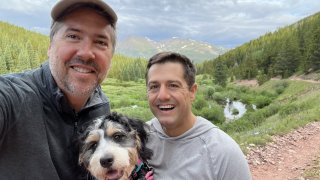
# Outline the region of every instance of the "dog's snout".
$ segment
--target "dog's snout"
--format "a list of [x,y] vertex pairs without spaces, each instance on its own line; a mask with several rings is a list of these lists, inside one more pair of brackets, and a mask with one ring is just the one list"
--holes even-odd
[[114,161],[114,158],[112,154],[108,154],[106,155],[100,159],[100,163],[102,167],[107,168],[111,167]]

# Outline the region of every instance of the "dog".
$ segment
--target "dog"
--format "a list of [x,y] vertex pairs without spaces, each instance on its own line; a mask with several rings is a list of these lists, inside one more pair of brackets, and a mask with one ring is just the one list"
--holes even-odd
[[152,174],[152,169],[147,162],[151,158],[153,153],[151,149],[147,148],[146,145],[148,139],[147,128],[147,124],[138,119],[131,118],[115,112],[110,114],[96,119],[89,125],[85,129],[79,136],[79,164],[85,168],[92,176],[99,180],[122,180],[145,179],[146,173]]

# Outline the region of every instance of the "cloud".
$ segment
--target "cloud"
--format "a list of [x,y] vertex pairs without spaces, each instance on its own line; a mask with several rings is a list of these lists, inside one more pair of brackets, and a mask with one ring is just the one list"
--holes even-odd
[[27,14],[32,14],[39,11],[49,11],[51,7],[52,6],[47,6],[53,3],[49,0],[7,0],[5,1],[1,1],[0,4],[0,9],[3,10],[8,10],[22,13]]
[[43,34],[48,34],[51,21],[50,16],[50,10],[54,3],[54,1],[50,0],[8,0],[4,1],[0,1],[0,20],[8,22],[15,25],[20,26],[33,31],[39,32]]
[[[268,32],[274,31],[281,27],[289,25],[305,17],[313,14],[320,10],[320,5],[319,0],[196,0],[130,0],[105,0],[115,10],[118,15],[118,36],[120,40],[130,36],[138,36],[147,37],[154,40],[160,40],[175,37],[188,38],[226,47],[234,47],[256,38]],[[24,26],[30,29],[40,29],[41,32],[47,32],[50,25],[50,9],[57,0],[7,0],[0,2],[0,20],[5,19]]]
[[[280,27],[290,24],[307,15],[303,12],[299,12],[291,10],[305,7],[306,11],[311,8],[306,6],[307,2],[300,0],[213,0],[209,1],[205,0],[163,1],[152,0],[148,1],[135,0],[127,1],[129,0],[120,1],[110,1],[115,8],[119,16],[119,33],[126,36],[131,34],[146,35],[152,35],[151,39],[160,39],[166,37],[175,36],[179,37],[196,39],[213,43],[217,42],[227,46],[233,46],[232,41],[236,41],[239,39],[248,41],[253,38],[256,38],[267,32],[273,31]],[[231,44],[225,44],[228,40]]]

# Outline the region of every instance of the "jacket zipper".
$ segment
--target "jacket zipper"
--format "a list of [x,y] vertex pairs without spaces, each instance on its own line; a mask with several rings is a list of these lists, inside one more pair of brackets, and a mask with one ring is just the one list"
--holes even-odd
[[74,135],[77,135],[78,130],[78,126],[79,118],[78,113],[74,112],[75,117],[74,126]]

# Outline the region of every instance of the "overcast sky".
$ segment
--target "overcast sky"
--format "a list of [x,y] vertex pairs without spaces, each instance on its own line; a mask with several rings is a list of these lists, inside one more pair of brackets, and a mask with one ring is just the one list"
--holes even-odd
[[[233,48],[267,33],[288,25],[313,14],[320,11],[320,0],[105,0],[116,12],[119,18],[118,25],[118,39],[122,40],[130,36],[137,36],[146,37],[157,41],[173,37],[177,37],[197,40],[229,48]],[[58,0],[0,0],[0,21],[4,21],[36,31],[40,32],[47,35],[49,32],[49,28],[51,20],[50,15],[51,8]]]

